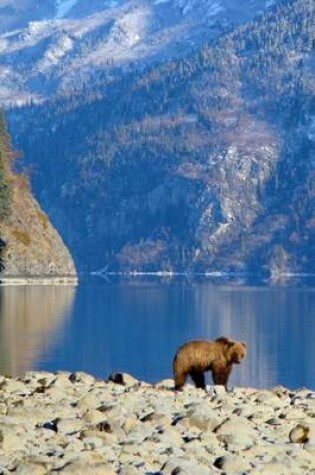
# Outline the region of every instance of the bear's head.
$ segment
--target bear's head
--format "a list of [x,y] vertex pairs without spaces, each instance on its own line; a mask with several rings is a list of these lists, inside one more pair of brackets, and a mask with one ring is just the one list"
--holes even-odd
[[244,342],[232,341],[229,343],[228,354],[228,359],[231,363],[240,364],[244,358],[246,354],[246,343]]

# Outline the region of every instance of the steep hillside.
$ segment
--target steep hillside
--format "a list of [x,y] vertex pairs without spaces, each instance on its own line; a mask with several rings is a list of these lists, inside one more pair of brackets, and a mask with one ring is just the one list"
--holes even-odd
[[315,207],[314,142],[315,107],[314,100],[314,2],[310,0],[293,0],[273,9],[258,19],[236,29],[219,40],[216,45],[206,45],[184,59],[171,61],[144,71],[134,71],[115,81],[110,78],[81,94],[59,99],[49,104],[29,106],[11,111],[10,120],[16,143],[25,153],[25,163],[31,168],[36,195],[63,234],[80,269],[136,270],[243,271],[259,273],[314,272]]
[[25,175],[15,174],[11,169],[12,153],[9,146],[9,138],[6,132],[3,115],[0,119],[0,229],[1,245],[1,278],[8,277],[20,278],[37,277],[76,277],[76,271],[71,257],[61,238],[39,206],[31,194],[28,181]]
[[38,277],[42,278],[55,277],[76,277],[76,272],[72,259],[60,236],[52,226],[47,216],[43,213],[35,199],[32,196],[24,181],[18,178],[14,181],[12,203],[12,212],[9,220],[5,223],[0,223],[0,233],[6,244],[3,254],[3,260],[5,268],[0,277]]

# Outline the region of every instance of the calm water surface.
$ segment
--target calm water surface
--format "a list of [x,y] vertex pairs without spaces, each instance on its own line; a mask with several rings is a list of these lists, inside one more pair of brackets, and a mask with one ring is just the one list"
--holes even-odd
[[81,283],[78,287],[48,286],[0,286],[0,373],[18,375],[29,369],[52,370],[82,370],[104,379],[113,371],[129,372],[139,379],[155,382],[172,376],[171,369],[172,359],[177,347],[189,338],[213,338],[222,335],[248,342],[248,354],[243,364],[234,368],[231,379],[231,385],[268,387],[280,384],[293,388],[305,386],[315,389],[315,287],[261,287],[216,285],[212,283],[160,282],[155,283],[134,281],[113,283],[97,279]]

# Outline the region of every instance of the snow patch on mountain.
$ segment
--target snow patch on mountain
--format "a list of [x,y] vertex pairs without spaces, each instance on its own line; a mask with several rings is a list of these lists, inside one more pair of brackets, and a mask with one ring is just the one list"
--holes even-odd
[[108,38],[108,43],[112,43],[112,46],[122,45],[124,46],[131,47],[137,44],[139,40],[144,38],[148,29],[150,23],[149,22],[150,10],[147,8],[142,8],[134,11],[131,11],[117,21],[115,23]]
[[53,66],[58,64],[59,60],[67,54],[73,47],[73,40],[69,36],[65,35],[61,35],[56,42],[51,45],[46,51],[43,56],[41,61],[39,61],[37,66],[39,71],[42,73],[53,67]]
[[65,17],[70,11],[78,2],[78,0],[57,0],[56,5],[56,14],[55,18],[57,19],[61,19]]
[[[90,78],[100,71],[116,68],[127,69],[134,64],[146,65],[153,61],[161,61],[184,55],[202,43],[210,41],[223,33],[229,25],[238,24],[252,17],[268,3],[279,0],[251,0],[249,8],[247,0],[91,0],[87,1],[73,0],[46,0],[38,12],[36,0],[27,0],[29,8],[24,7],[20,24],[14,17],[15,28],[10,31],[5,27],[1,28],[1,10],[0,14],[0,64],[10,72],[5,75],[0,68],[0,104],[12,103],[13,94],[7,94],[7,84],[21,94],[36,100],[54,93],[71,91],[89,83]],[[5,0],[13,3],[14,0]]]
[[214,2],[210,7],[208,11],[208,14],[212,16],[214,16],[218,14],[219,13],[224,10],[224,8],[220,2]]
[[[221,12],[225,10],[225,9],[221,2],[216,0],[206,0],[202,6],[204,16],[215,16]],[[180,8],[182,12],[183,16],[185,16],[191,13],[196,12],[199,7],[200,9],[200,4],[199,0],[196,1],[192,0],[189,1],[185,0],[177,0],[176,4],[178,8]],[[164,0],[157,0],[156,3],[162,1],[166,1]]]
[[19,34],[16,39],[19,46],[23,45],[23,42],[27,43],[29,42],[34,43],[40,38],[47,35],[47,31],[49,31],[53,25],[51,20],[46,21],[33,21],[29,22],[28,27]]

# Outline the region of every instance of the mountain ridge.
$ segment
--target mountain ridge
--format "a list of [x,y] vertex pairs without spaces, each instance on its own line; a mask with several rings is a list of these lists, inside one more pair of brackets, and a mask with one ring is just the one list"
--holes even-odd
[[[315,271],[312,244],[314,240],[314,138],[314,4],[308,0],[294,0],[273,8],[258,19],[241,26],[222,37],[214,44],[206,44],[184,58],[169,61],[145,70],[133,70],[116,80],[108,78],[81,94],[57,99],[45,104],[12,110],[10,116],[12,131],[26,118],[22,127],[15,135],[16,144],[25,151],[25,163],[37,166],[33,182],[37,196],[64,236],[82,270],[108,269],[121,271],[258,272],[272,275]],[[54,186],[45,188],[48,176],[54,176]],[[73,226],[67,222],[71,214]]]
[[[45,2],[45,7],[32,0],[25,2],[23,6],[12,0],[0,0],[0,24],[8,31],[0,30],[0,104],[7,106],[35,101],[41,101],[56,94],[64,94],[80,91],[92,81],[98,80],[98,76],[103,74],[118,76],[124,71],[135,67],[145,67],[155,62],[162,62],[173,57],[180,57],[195,49],[206,40],[215,39],[235,24],[243,23],[274,3],[261,0],[252,0],[249,5],[245,0],[239,1],[236,8],[234,0],[170,0],[166,1],[134,0],[107,2],[95,0],[89,2],[53,1]],[[5,13],[11,7],[11,15]]]

